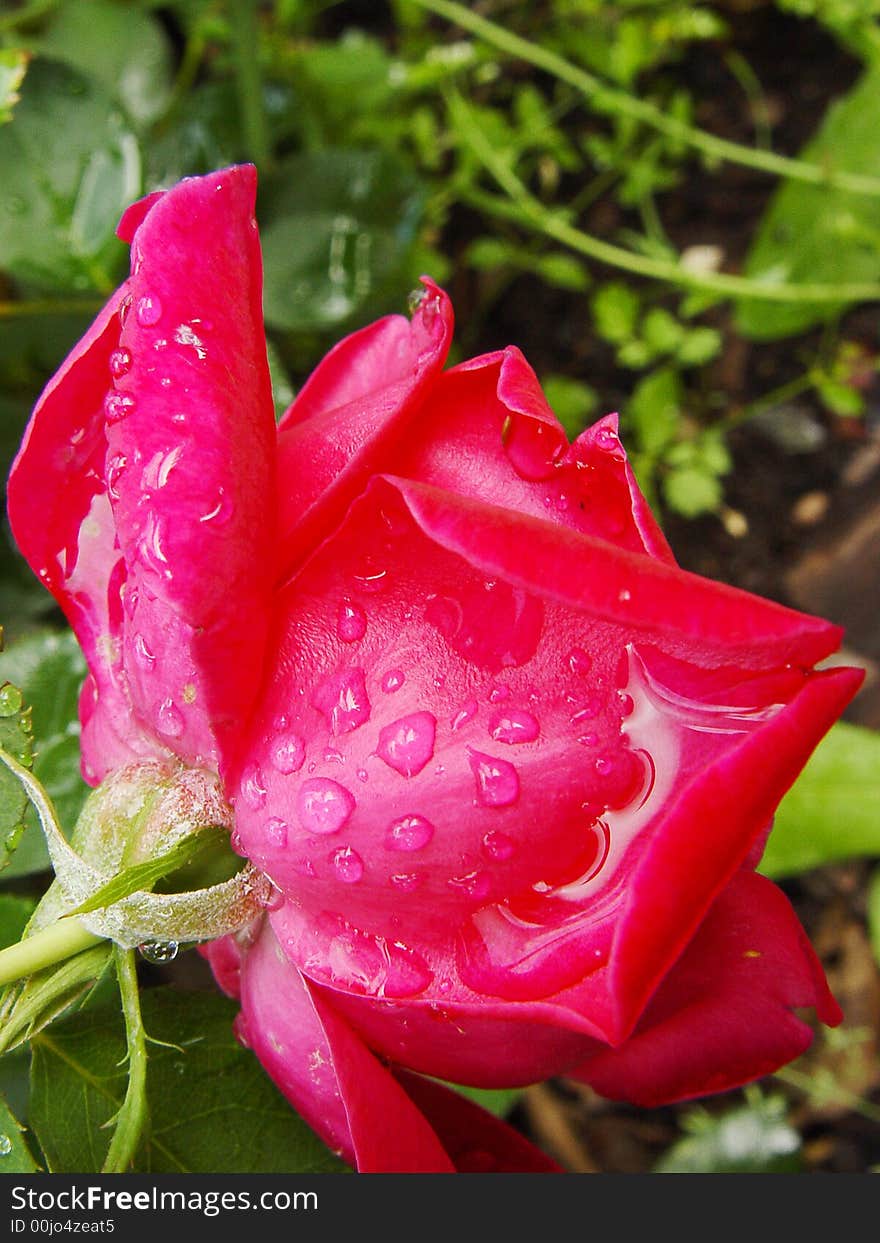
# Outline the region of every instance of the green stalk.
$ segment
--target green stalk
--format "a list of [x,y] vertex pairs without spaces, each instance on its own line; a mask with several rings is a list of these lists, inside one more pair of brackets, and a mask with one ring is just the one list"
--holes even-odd
[[599,239],[570,224],[559,215],[551,212],[533,195],[487,140],[461,97],[455,97],[449,102],[457,112],[461,133],[470,148],[508,197],[509,201],[477,191],[464,191],[463,200],[492,214],[534,229],[585,256],[636,275],[658,280],[683,288],[703,291],[724,298],[732,297],[783,303],[820,303],[833,305],[880,300],[880,284],[767,284],[748,278],[729,274],[692,272],[676,261],[651,258]]
[[104,939],[88,931],[77,918],[65,917],[34,934],[0,951],[0,986],[28,977],[44,968],[63,961],[82,951],[100,943]]
[[230,13],[235,53],[237,85],[242,117],[242,126],[245,143],[251,158],[259,167],[265,169],[271,162],[271,148],[266,117],[263,105],[262,86],[258,53],[258,27],[255,0],[230,0]]
[[627,116],[645,124],[675,141],[701,152],[711,160],[732,163],[793,180],[880,198],[880,179],[871,176],[828,169],[799,160],[725,140],[668,115],[655,105],[607,84],[553,52],[529,41],[478,15],[454,0],[412,0],[416,5],[447,19],[480,38],[501,52],[530,64],[575,87],[601,112]]
[[147,1121],[146,1079],[147,1067],[146,1035],[141,1014],[134,951],[115,946],[114,951],[116,968],[126,1032],[128,1067],[128,1082],[124,1100],[114,1120],[115,1126],[113,1135],[101,1173],[123,1173],[128,1170],[136,1152]]

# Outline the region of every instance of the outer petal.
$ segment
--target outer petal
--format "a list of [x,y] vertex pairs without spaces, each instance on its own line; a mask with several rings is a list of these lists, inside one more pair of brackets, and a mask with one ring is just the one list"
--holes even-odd
[[797,1007],[815,1007],[823,1022],[835,1026],[842,1017],[826,986],[822,970],[785,896],[767,879],[752,873],[741,873],[717,899],[701,927],[647,1009],[635,1032],[619,1049],[599,1051],[571,1074],[588,1082],[602,1095],[649,1106],[730,1089],[769,1073],[801,1054],[812,1041],[812,1029],[792,1012]]
[[[280,597],[275,657],[238,785],[237,820],[244,849],[298,905],[281,930],[286,950],[308,976],[326,986],[373,1046],[424,1071],[452,1078],[456,1026],[478,1048],[462,1058],[469,1080],[547,1069],[552,1042],[537,1039],[533,1062],[517,1048],[508,1067],[499,1060],[500,1045],[516,1024],[555,1025],[586,1037],[621,1042],[717,893],[749,854],[784,790],[861,680],[854,670],[811,676],[801,668],[834,648],[840,632],[826,624],[595,539],[420,485],[377,483]],[[571,1064],[575,1038],[557,1048],[557,1070]],[[429,1033],[431,1009],[450,1019]]]
[[374,473],[386,469],[395,442],[412,422],[430,386],[445,361],[452,335],[452,308],[446,294],[424,277],[425,294],[410,322],[402,316],[389,316],[345,338],[322,360],[278,425],[281,565],[287,571],[315,547]]
[[120,228],[133,243],[133,273],[43,392],[8,485],[10,516],[21,549],[66,611],[88,658],[92,676],[82,700],[84,774],[92,781],[135,756],[173,752],[190,761],[217,764],[237,724],[247,715],[258,686],[273,578],[274,427],[261,315],[261,267],[253,213],[255,170],[245,167],[182,182],[166,195],[154,195],[129,209]]
[[298,971],[288,962],[267,925],[245,958],[241,978],[242,1023],[238,1031],[291,1103],[323,1138],[363,1172],[452,1172],[453,1167],[436,1136],[402,1089],[325,1001],[315,995]]
[[393,473],[605,539],[620,547],[649,554],[674,564],[672,553],[637,486],[617,434],[617,415],[609,415],[585,431],[572,445],[546,401],[533,370],[515,346],[462,364],[439,378],[417,422],[388,469]]

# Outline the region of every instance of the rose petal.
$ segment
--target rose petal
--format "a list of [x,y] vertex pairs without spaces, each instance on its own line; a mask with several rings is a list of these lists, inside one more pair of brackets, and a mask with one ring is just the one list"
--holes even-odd
[[736,1087],[774,1071],[803,1052],[812,1041],[812,1029],[792,1012],[797,1007],[814,1006],[824,1024],[836,1025],[842,1017],[824,982],[823,972],[785,896],[770,881],[756,874],[742,872],[718,898],[680,960],[663,983],[635,1031],[619,1049],[599,1050],[574,1073],[603,1095],[650,1107]]
[[362,1172],[451,1172],[453,1168],[437,1137],[401,1087],[322,998],[314,994],[297,970],[288,963],[267,924],[244,960],[241,979],[242,1021],[239,1031],[285,1096],[331,1147],[338,1150]]
[[425,293],[411,322],[401,316],[389,316],[345,338],[325,356],[278,425],[281,560],[286,572],[304,557],[323,537],[371,475],[386,468],[391,447],[409,425],[446,358],[452,334],[452,308],[446,294],[427,278],[423,278]]
[[564,430],[546,402],[534,372],[515,347],[463,363],[438,379],[419,418],[387,469],[393,473],[601,538],[632,551],[644,552],[674,565],[673,555],[639,490],[617,433],[617,415],[609,415],[588,429],[570,447]]

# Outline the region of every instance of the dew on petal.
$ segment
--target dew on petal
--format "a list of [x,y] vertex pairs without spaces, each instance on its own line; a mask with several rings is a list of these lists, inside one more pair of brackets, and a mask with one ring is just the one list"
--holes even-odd
[[185,721],[182,714],[171,698],[166,698],[160,703],[156,717],[156,725],[159,732],[168,737],[177,738],[183,733]]
[[540,728],[537,718],[528,711],[516,709],[508,709],[496,712],[490,719],[489,729],[493,739],[511,745],[532,742],[539,736]]
[[259,899],[259,904],[263,909],[273,912],[280,910],[285,902],[285,896],[282,890],[277,887],[274,883],[270,881],[268,886],[263,892]]
[[312,706],[321,711],[333,735],[341,735],[357,729],[369,719],[371,707],[366,688],[364,670],[359,668],[346,668],[327,678],[316,688],[311,700]]
[[517,771],[510,762],[468,748],[468,758],[475,779],[478,801],[488,807],[503,807],[514,803],[519,795],[519,779]]
[[267,798],[267,789],[265,779],[262,770],[258,764],[251,764],[243,772],[240,784],[240,791],[242,799],[248,807],[254,810],[258,810],[264,806]]
[[309,832],[326,835],[338,832],[349,820],[356,806],[355,799],[347,789],[331,779],[319,777],[305,780],[300,787],[297,798],[297,811],[303,827]]
[[401,892],[411,892],[418,888],[421,882],[421,877],[415,873],[399,873],[391,875],[390,882],[393,887]]
[[125,455],[116,453],[108,459],[105,469],[105,480],[108,494],[111,500],[119,500],[119,487],[122,477],[127,465],[127,459]]
[[450,878],[447,882],[449,887],[479,901],[487,897],[491,888],[490,878],[484,872],[474,871],[464,875]]
[[228,522],[233,513],[233,504],[222,485],[217,491],[216,498],[210,508],[199,517],[199,522],[203,524],[210,523],[217,526],[221,526]]
[[579,675],[583,675],[587,673],[591,670],[593,662],[589,654],[581,648],[575,647],[569,652],[566,658],[569,670],[574,674]]
[[362,879],[364,872],[364,864],[360,855],[349,846],[345,846],[338,849],[332,853],[331,858],[334,871],[338,879],[347,884],[357,883]]
[[456,732],[473,719],[478,710],[478,705],[476,700],[472,699],[467,701],[451,720],[451,728]]
[[276,848],[284,848],[288,841],[289,827],[285,821],[278,817],[272,817],[266,822],[265,829],[265,836],[270,845]]
[[274,740],[270,754],[271,761],[276,770],[282,774],[287,775],[297,772],[302,767],[305,757],[305,745],[303,739],[292,733],[283,733]]
[[137,322],[143,327],[151,327],[158,323],[162,316],[163,310],[160,299],[156,295],[146,294],[137,300],[136,313]]
[[337,619],[337,635],[343,642],[350,643],[360,640],[366,632],[367,622],[366,616],[362,609],[355,605],[345,602],[340,606]]
[[419,773],[433,757],[436,731],[436,719],[430,712],[418,712],[406,716],[384,727],[380,732],[376,753],[388,765],[403,776],[410,777]]
[[107,422],[113,424],[119,422],[132,412],[135,407],[135,399],[129,395],[110,390],[105,397],[103,405],[104,414]]
[[516,842],[504,833],[492,831],[485,834],[482,840],[483,849],[486,855],[493,860],[504,861],[512,857],[516,850]]
[[109,360],[109,369],[114,379],[118,379],[125,375],[130,369],[132,364],[132,356],[130,351],[126,347],[121,347],[111,352]]
[[505,684],[498,684],[493,688],[488,697],[490,703],[495,704],[508,700],[511,694],[509,686]]
[[397,692],[403,685],[405,680],[405,675],[400,669],[391,669],[384,674],[381,683],[381,688],[384,692],[389,694]]
[[394,820],[389,826],[385,836],[385,847],[390,850],[409,852],[423,849],[431,840],[435,832],[433,824],[424,817],[417,814],[411,814]]
[[154,668],[156,661],[155,655],[148,645],[143,635],[139,633],[134,636],[133,645],[134,652],[138,663],[144,668],[148,670]]

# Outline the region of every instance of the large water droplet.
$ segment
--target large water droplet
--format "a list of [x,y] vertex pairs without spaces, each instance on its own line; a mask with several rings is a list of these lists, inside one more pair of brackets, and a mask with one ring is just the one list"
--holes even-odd
[[159,322],[163,313],[161,301],[155,294],[146,294],[138,300],[136,307],[136,317],[139,324],[143,327],[151,327]]
[[474,718],[478,710],[478,705],[476,700],[472,699],[465,703],[452,719],[451,724],[452,731],[457,731]]
[[305,757],[305,745],[303,740],[294,733],[283,733],[273,741],[271,752],[271,762],[278,772],[287,775],[297,772],[302,767]]
[[430,712],[417,712],[401,718],[383,728],[380,733],[376,752],[385,763],[403,776],[410,777],[419,773],[433,756],[436,731],[436,719]]
[[324,920],[325,927],[317,930],[327,941],[313,958],[306,960],[305,967],[309,974],[342,985],[351,992],[393,999],[414,996],[424,992],[433,978],[433,974],[421,956],[400,942],[392,942],[383,937],[370,935],[352,926],[339,917]]
[[178,942],[171,940],[167,941],[151,940],[142,943],[138,946],[138,950],[144,959],[155,964],[164,964],[172,961],[177,957],[179,950]]
[[349,846],[345,846],[338,849],[332,853],[331,858],[334,871],[338,879],[347,884],[357,883],[362,879],[364,872],[364,864],[360,855]]
[[156,722],[158,731],[166,736],[174,738],[178,737],[183,733],[185,721],[182,714],[171,698],[166,698],[161,703],[157,711]]
[[8,1156],[12,1151],[13,1145],[12,1140],[9,1135],[4,1133],[0,1135],[0,1157]]
[[350,818],[356,806],[355,799],[347,789],[331,779],[319,777],[307,779],[300,787],[297,798],[297,811],[303,827],[310,832],[318,834],[332,834],[338,832]]
[[6,684],[0,690],[0,717],[7,717],[15,715],[21,709],[23,702],[23,696],[21,691],[12,684]]
[[505,760],[490,756],[468,748],[468,758],[475,779],[478,801],[488,807],[503,807],[514,803],[519,795],[519,778],[516,770],[512,764]]
[[538,737],[540,730],[538,719],[528,711],[516,709],[509,709],[494,713],[489,722],[490,732],[493,739],[512,745],[531,742]]
[[217,489],[216,498],[211,508],[199,517],[199,523],[210,523],[217,526],[221,526],[228,522],[232,515],[234,506],[231,499],[226,493],[222,486]]
[[367,620],[363,610],[356,605],[345,602],[339,608],[337,623],[337,634],[342,642],[351,643],[360,640],[366,632]]
[[253,810],[259,810],[266,804],[267,790],[265,779],[262,770],[258,764],[254,763],[248,766],[243,772],[240,783],[240,791],[241,797],[245,804]]
[[389,826],[385,838],[385,847],[390,850],[402,851],[406,852],[417,851],[425,847],[433,837],[435,827],[424,817],[417,814],[412,814],[395,819]]
[[345,734],[358,728],[369,719],[371,707],[366,688],[364,670],[359,668],[346,668],[329,677],[317,687],[311,700],[312,705],[323,714],[333,735]]
[[589,672],[592,667],[592,658],[581,648],[575,647],[569,652],[566,659],[570,671],[577,675],[583,675]]

